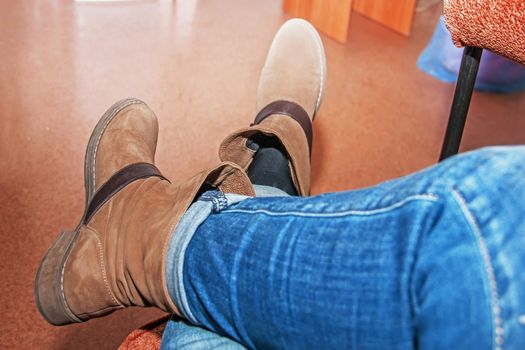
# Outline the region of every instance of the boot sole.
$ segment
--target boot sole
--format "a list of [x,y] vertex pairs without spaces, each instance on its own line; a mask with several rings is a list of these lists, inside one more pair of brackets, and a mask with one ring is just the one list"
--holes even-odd
[[[77,317],[70,309],[65,298],[63,287],[63,275],[65,266],[70,253],[73,248],[78,237],[83,219],[86,214],[84,210],[82,218],[74,231],[64,231],[57,237],[52,245],[43,258],[39,266],[35,280],[35,300],[39,311],[46,321],[54,325],[65,325],[73,323],[83,322],[83,320]],[[125,108],[133,104],[146,104],[138,99],[129,98],[120,101],[111,106],[100,119],[90,137],[86,151],[84,175],[86,198],[85,211],[95,192],[95,180],[94,176],[95,172],[96,153],[99,142],[106,128],[117,114]]]

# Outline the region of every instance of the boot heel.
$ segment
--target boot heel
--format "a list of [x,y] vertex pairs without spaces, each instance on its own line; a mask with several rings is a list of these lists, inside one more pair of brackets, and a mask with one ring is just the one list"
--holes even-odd
[[66,231],[61,233],[55,241],[42,260],[39,267],[35,280],[35,300],[39,311],[44,318],[50,323],[54,325],[64,325],[83,321],[73,314],[67,305],[63,291],[63,268],[68,255],[78,234],[79,230],[73,231]]

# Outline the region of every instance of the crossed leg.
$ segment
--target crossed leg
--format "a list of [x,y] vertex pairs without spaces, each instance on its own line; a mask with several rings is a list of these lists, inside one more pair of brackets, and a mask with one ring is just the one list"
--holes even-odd
[[[43,259],[36,280],[36,302],[43,316],[51,323],[59,325],[85,321],[127,306],[156,306],[251,348],[357,348],[361,349],[408,348],[517,348],[525,343],[524,324],[524,247],[525,149],[521,147],[488,149],[456,157],[419,173],[367,189],[311,197],[289,196],[254,198],[252,183],[266,169],[263,149],[270,149],[271,165],[288,172],[270,170],[279,181],[263,176],[262,185],[281,186],[285,192],[307,195],[309,191],[309,146],[311,142],[311,120],[319,105],[324,78],[317,40],[292,40],[312,34],[312,28],[296,20],[277,35],[275,44],[288,37],[287,45],[272,46],[267,61],[273,69],[263,71],[263,88],[257,100],[265,101],[254,125],[227,137],[220,150],[223,163],[178,185],[169,183],[153,164],[157,126],[153,113],[139,100],[124,100],[108,110],[95,129],[86,153],[86,211],[75,231],[62,232]],[[304,81],[294,86],[295,95],[280,94],[289,87],[290,73],[299,70]],[[295,57],[299,51],[303,60],[284,67],[278,57]],[[204,184],[214,189],[193,200]],[[175,343],[166,338],[165,346]]]

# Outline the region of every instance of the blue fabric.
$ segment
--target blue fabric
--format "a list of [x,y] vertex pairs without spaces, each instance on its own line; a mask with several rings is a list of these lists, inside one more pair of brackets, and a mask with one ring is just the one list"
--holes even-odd
[[[454,46],[451,36],[445,24],[444,18],[441,16],[430,42],[419,58],[417,64],[421,70],[434,77],[445,82],[452,83],[456,82],[461,62],[463,50]],[[525,66],[524,66],[484,49],[475,86],[477,90],[490,92],[509,93],[525,90]]]
[[197,322],[188,305],[182,279],[183,273],[185,251],[198,226],[205,221],[212,212],[218,212],[228,206],[248,198],[249,197],[231,194],[225,195],[216,190],[206,192],[194,203],[190,207],[182,217],[173,234],[167,251],[166,275],[172,277],[167,279],[167,286],[172,298],[178,307],[181,313],[190,321],[194,323]]
[[161,350],[240,350],[245,349],[242,345],[228,338],[217,335],[217,334],[197,326],[192,325],[174,315],[172,315],[166,326],[163,335],[163,339],[161,343]]
[[188,306],[197,324],[233,339],[251,348],[275,348],[298,349],[312,348],[385,349],[523,349],[525,345],[525,197],[525,146],[489,148],[455,157],[419,173],[362,190],[327,194],[313,197],[253,198],[226,207],[208,217],[198,228],[185,251],[182,281]]
[[[213,212],[218,212],[230,205],[239,202],[249,197],[232,194],[223,194],[217,190],[206,192],[194,203],[190,207],[182,217],[174,232],[168,248],[166,274],[172,278],[167,278],[167,285],[173,300],[178,306],[180,311],[190,322],[197,323],[188,305],[182,279],[183,273],[185,251],[198,226]],[[161,344],[163,349],[191,350],[208,349],[234,350],[239,349],[245,349],[242,345],[196,325],[192,325],[173,314],[165,328]],[[276,188],[260,185],[253,185],[257,197],[278,197],[289,196],[286,192]]]
[[[167,286],[173,300],[178,306],[181,313],[191,322],[197,323],[188,306],[182,279],[183,274],[185,251],[190,241],[200,224],[206,220],[208,216],[215,212],[219,212],[229,206],[248,198],[247,196],[232,194],[224,194],[217,190],[206,191],[196,202],[191,205],[181,219],[174,232],[168,248],[166,268],[167,280]],[[257,197],[276,197],[288,196],[287,193],[279,189],[262,185],[254,185],[254,189]]]

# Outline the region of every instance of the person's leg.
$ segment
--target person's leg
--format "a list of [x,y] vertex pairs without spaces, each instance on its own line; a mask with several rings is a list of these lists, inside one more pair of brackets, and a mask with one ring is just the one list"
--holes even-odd
[[525,263],[525,220],[523,199],[525,195],[525,147],[488,149],[459,156],[419,173],[363,190],[305,198],[295,197],[246,200],[209,217],[198,229],[185,251],[183,274],[178,275],[168,267],[168,278],[182,280],[187,300],[174,299],[184,315],[192,322],[237,340],[249,347],[274,348],[351,348],[359,349],[456,348],[516,348],[525,342],[523,319],[525,312],[525,277],[522,267]]
[[287,156],[283,146],[274,138],[263,135],[257,135],[259,136],[247,141],[247,147],[255,151],[255,154],[247,172],[251,182],[255,185],[267,186],[277,188],[285,192],[289,195],[298,195],[294,185]]
[[246,349],[242,345],[226,337],[221,336],[215,333],[198,326],[193,325],[175,315],[172,315],[164,330],[161,345],[161,350],[241,350]]
[[260,75],[256,104],[257,114],[251,126],[238,130],[224,139],[219,150],[220,160],[233,162],[244,168],[253,184],[276,187],[291,195],[308,195],[310,191],[310,158],[313,140],[312,123],[320,107],[324,92],[326,73],[326,61],[322,42],[318,34],[312,26],[304,20],[295,19],[285,22],[275,36]]
[[[303,188],[303,194],[309,193],[309,181],[297,181],[298,176],[310,179],[310,157],[312,144],[311,135],[312,123],[322,99],[325,72],[324,55],[319,36],[309,24],[301,20],[291,20],[282,26],[275,38],[261,73],[256,102],[258,113],[253,123],[254,128],[247,132],[246,138],[222,154],[223,159],[243,163],[249,178],[255,188],[257,197],[296,195],[300,192],[299,183],[308,183]],[[163,347],[170,348],[183,348],[187,346],[202,348],[209,348],[235,346],[242,349],[241,344],[235,343],[197,326],[191,326],[176,317],[168,322],[162,341]],[[294,124],[296,119],[300,118],[296,110],[288,105],[271,103],[282,99],[304,104],[302,123],[300,127],[282,127],[288,123]],[[298,52],[302,52],[303,66],[297,70],[297,64],[288,57],[289,46],[301,42]],[[279,116],[275,125],[268,123],[273,112],[286,112]],[[297,163],[303,164],[302,172],[294,172],[296,179],[295,183],[291,170],[297,167]],[[238,154],[244,150],[247,152],[244,162],[239,162]],[[288,151],[281,141],[281,137],[288,146]],[[286,69],[286,78],[281,72]],[[284,125],[279,119],[286,119]],[[290,155],[296,158],[291,162]],[[304,142],[298,141],[305,136]],[[285,78],[286,85],[281,84]],[[267,106],[273,106],[271,111]]]
[[202,186],[211,186],[223,191],[248,196],[255,195],[254,189],[244,170],[235,164],[223,162],[212,168],[200,172],[185,181],[174,184],[164,177],[153,163],[156,149],[158,126],[156,116],[143,101],[131,98],[117,102],[107,110],[96,125],[88,142],[84,165],[84,180],[86,193],[84,213],[75,229],[59,234],[42,259],[35,278],[35,301],[42,316],[52,325],[65,325],[103,316],[128,306],[155,306],[166,311],[177,313],[178,309],[171,299],[165,283],[166,247],[175,229]]

